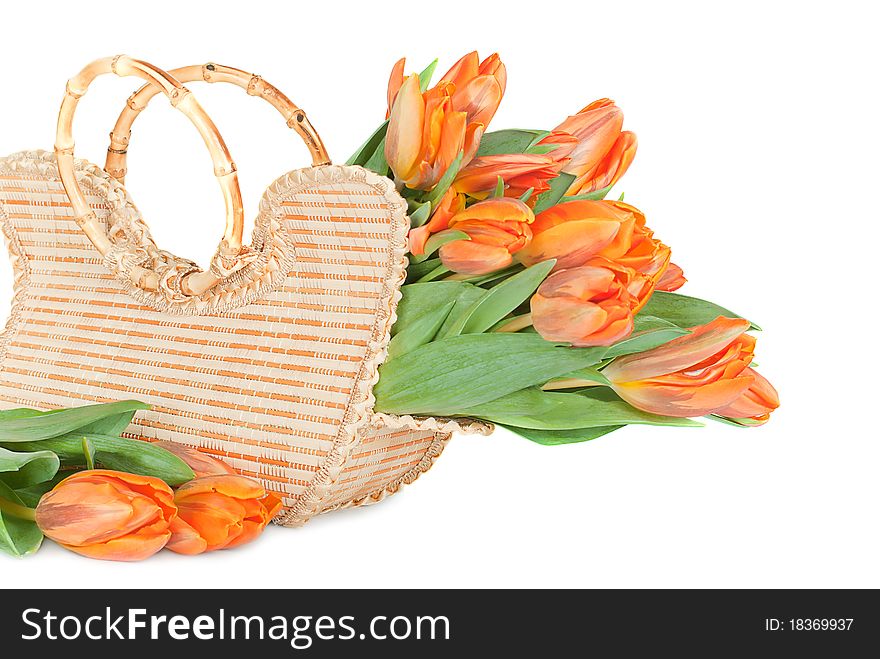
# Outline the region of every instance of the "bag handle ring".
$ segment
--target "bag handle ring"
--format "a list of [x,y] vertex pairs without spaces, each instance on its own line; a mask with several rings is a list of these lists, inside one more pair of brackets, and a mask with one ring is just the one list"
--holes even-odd
[[[94,60],[68,81],[58,118],[55,152],[60,178],[70,200],[76,222],[101,254],[107,256],[115,247],[94,212],[89,206],[75,173],[74,158],[73,119],[79,101],[97,77],[111,73],[121,77],[132,76],[140,77],[153,85],[167,96],[173,107],[181,111],[196,127],[210,152],[216,177],[221,187],[226,207],[226,224],[223,236],[211,269],[204,272],[194,268],[181,276],[175,287],[180,291],[168,291],[189,296],[199,296],[221,281],[222,277],[214,272],[216,262],[224,263],[224,272],[233,272],[237,270],[235,263],[243,253],[243,205],[236,168],[225,143],[216,126],[191,93],[170,74],[149,63],[122,55]],[[135,264],[127,273],[132,282],[140,288],[149,291],[159,291],[163,277],[154,269]]]
[[[267,82],[260,76],[235,68],[213,63],[194,65],[170,70],[169,74],[182,83],[201,81],[212,83],[230,83],[244,89],[248,95],[259,97],[271,104],[283,117],[287,126],[297,132],[311,153],[313,166],[330,165],[331,161],[320,137],[308,119],[305,112],[274,86]],[[132,124],[155,96],[163,90],[152,84],[146,84],[131,95],[119,116],[112,131],[104,170],[123,184],[127,174],[127,152],[130,142]]]

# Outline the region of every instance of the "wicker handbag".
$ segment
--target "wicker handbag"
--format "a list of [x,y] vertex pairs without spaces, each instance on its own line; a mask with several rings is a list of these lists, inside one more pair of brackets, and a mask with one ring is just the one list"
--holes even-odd
[[[378,501],[428,470],[454,431],[488,432],[487,424],[375,414],[372,392],[387,345],[406,265],[407,207],[389,180],[359,167],[330,165],[322,142],[300,109],[260,77],[217,65],[189,67],[168,73],[141,61],[120,56],[95,61],[68,82],[59,118],[55,153],[27,150],[0,160],[0,220],[13,263],[15,288],[11,317],[0,341],[0,407],[56,408],[137,397],[153,407],[135,417],[127,436],[184,443],[216,455],[283,496],[286,507],[276,521],[293,527],[324,511]],[[208,271],[158,248],[123,184],[131,122],[160,90],[194,123],[209,148],[227,207],[225,234]],[[288,172],[271,184],[262,198],[251,245],[243,245],[243,209],[235,166],[216,127],[179,79],[231,82],[272,103],[307,144],[315,166]],[[73,157],[72,120],[78,102],[96,76],[109,73],[138,76],[150,83],[132,96],[113,131],[106,169]]]

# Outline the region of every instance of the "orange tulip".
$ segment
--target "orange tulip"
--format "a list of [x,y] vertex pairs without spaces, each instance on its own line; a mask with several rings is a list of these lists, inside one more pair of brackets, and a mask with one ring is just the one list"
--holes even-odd
[[738,398],[726,407],[715,411],[717,415],[733,419],[745,425],[760,425],[769,420],[770,413],[780,406],[777,392],[767,379],[749,367],[744,373],[752,376],[754,380],[750,387]]
[[[456,190],[482,200],[496,189],[499,175],[505,184],[505,196],[520,198],[529,188],[533,190],[530,200],[533,206],[539,194],[550,189],[549,181],[557,176],[566,161],[563,149],[558,149],[548,154],[502,154],[477,157],[465,168],[460,171],[454,183]],[[560,152],[558,156],[553,154]]]
[[569,117],[556,128],[553,134],[543,139],[540,144],[558,143],[559,134],[566,133],[577,138],[578,144],[571,153],[571,160],[562,170],[577,177],[566,194],[571,195],[584,194],[605,188],[617,182],[625,173],[635,156],[637,148],[637,141],[634,132],[622,131],[623,113],[610,99],[600,99],[583,108],[578,114]]
[[178,553],[190,555],[211,551],[236,547],[256,539],[280,509],[282,504],[279,498],[273,494],[268,494],[260,484],[246,477],[234,475],[220,475],[198,478],[180,487],[174,497],[178,510],[178,515],[171,525],[173,535],[166,548]]
[[624,221],[628,219],[627,214],[611,206],[609,202],[574,201],[558,204],[538,214],[532,227],[534,240],[518,254],[518,260],[528,266],[550,259],[557,259],[556,270],[580,266],[610,244],[620,230]]
[[677,290],[683,286],[687,281],[681,268],[677,265],[671,262],[657,281],[656,290],[670,292]]
[[447,229],[449,221],[453,216],[465,208],[465,200],[464,195],[459,194],[451,187],[443,197],[431,216],[429,221],[423,226],[412,229],[409,233],[409,251],[416,256],[424,253],[425,245],[430,235]]
[[472,275],[489,274],[512,264],[512,255],[522,249],[533,237],[529,226],[535,219],[531,209],[520,200],[511,198],[499,198],[479,202],[456,214],[449,222],[449,227],[467,233],[471,240],[456,240],[441,247],[439,251],[443,265],[458,273]]
[[[506,68],[497,53],[480,62],[478,53],[474,51],[464,56],[440,79],[441,83],[451,83],[455,87],[452,96],[454,110],[467,112],[469,123],[480,123],[487,126],[496,113],[506,88]],[[387,93],[388,108],[386,118],[390,118],[394,102],[406,78],[404,71],[406,59],[402,58],[395,63],[390,74]]]
[[207,454],[195,448],[169,441],[158,441],[155,445],[159,446],[172,453],[185,462],[193,471],[196,477],[236,473],[228,464]]
[[462,57],[440,80],[454,84],[453,104],[454,110],[466,112],[468,123],[477,123],[487,126],[496,113],[505,92],[507,79],[506,68],[497,53],[480,62],[477,50]]
[[539,213],[532,228],[535,239],[516,256],[526,266],[553,258],[557,259],[556,270],[586,265],[593,257],[602,257],[629,268],[639,275],[640,285],[632,293],[644,303],[669,264],[670,248],[654,238],[652,231],[646,226],[644,215],[636,208],[623,202],[609,201],[578,200],[559,204]]
[[[749,366],[753,357],[755,339],[745,333],[750,324],[746,320],[720,317],[705,325],[694,328],[692,332],[651,350],[616,359],[602,371],[618,395],[636,408],[666,416],[689,417],[723,412],[768,414],[770,405],[765,403],[770,397],[759,377]],[[751,389],[758,393],[747,394]]]
[[484,124],[468,122],[466,112],[453,110],[452,94],[455,87],[450,83],[443,82],[421,94],[418,74],[413,74],[404,81],[393,104],[386,136],[385,155],[388,163],[397,178],[413,189],[428,190],[433,188],[460,153],[464,153],[464,163],[468,162],[475,156],[484,128]]
[[626,270],[590,265],[554,272],[543,282],[531,300],[532,323],[542,337],[550,341],[564,341],[577,347],[608,346],[628,336],[633,330],[632,298],[627,289]]
[[429,190],[433,188],[460,153],[464,153],[462,165],[469,163],[475,155],[485,128],[497,110],[506,85],[506,69],[496,54],[480,63],[476,51],[460,59],[436,86],[422,93],[418,74],[404,77],[405,60],[398,61],[393,68],[388,88],[389,118],[385,149],[386,160],[397,178],[412,189]]
[[41,499],[36,509],[36,522],[45,535],[67,549],[87,557],[120,561],[135,561],[144,559],[161,550],[171,538],[170,525],[177,511],[172,490],[167,484],[156,478],[106,470],[89,470],[76,473],[62,481]]

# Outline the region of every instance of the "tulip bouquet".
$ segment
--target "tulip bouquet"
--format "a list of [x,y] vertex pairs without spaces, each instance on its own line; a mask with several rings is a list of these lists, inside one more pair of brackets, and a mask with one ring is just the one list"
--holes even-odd
[[497,54],[482,60],[473,51],[463,57],[431,87],[436,61],[420,73],[406,75],[404,58],[393,67],[388,87],[386,120],[348,161],[392,178],[407,202],[411,222],[408,269],[387,358],[374,391],[377,410],[395,414],[472,417],[496,423],[538,443],[557,444],[590,440],[630,424],[702,426],[694,417],[712,417],[741,427],[762,424],[779,402],[772,385],[751,367],[757,325],[716,304],[675,293],[686,281],[681,268],[671,262],[671,250],[655,236],[638,207],[605,198],[633,161],[637,146],[635,134],[623,130],[623,112],[609,99],[595,101],[551,130],[487,130],[504,95],[508,74]]
[[281,508],[281,500],[250,478],[235,474],[228,465],[202,452],[168,442],[148,443],[119,436],[137,411],[149,407],[136,400],[43,412],[27,409],[0,411],[0,549],[16,557],[35,553],[46,536],[71,551],[92,558],[123,561],[142,560],[165,548],[177,553],[189,555],[239,546],[256,538]]

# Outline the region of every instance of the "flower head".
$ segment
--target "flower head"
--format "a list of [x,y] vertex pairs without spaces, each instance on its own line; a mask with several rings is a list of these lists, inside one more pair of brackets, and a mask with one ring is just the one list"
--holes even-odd
[[76,473],[62,481],[41,499],[36,509],[36,522],[45,535],[71,551],[93,558],[121,561],[135,561],[144,559],[161,550],[171,538],[170,526],[177,511],[172,490],[167,484],[156,478],[106,470],[89,470]]

